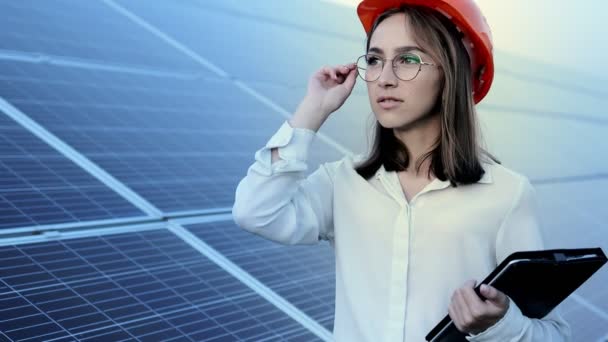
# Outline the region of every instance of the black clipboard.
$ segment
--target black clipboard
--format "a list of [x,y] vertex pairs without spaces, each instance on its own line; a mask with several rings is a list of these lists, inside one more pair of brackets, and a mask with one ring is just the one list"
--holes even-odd
[[[489,284],[508,295],[517,305],[525,316],[532,318],[541,318],[545,316],[586,281],[608,261],[601,248],[583,248],[581,249],[558,249],[514,252],[510,255],[480,283],[475,288],[475,292],[483,299],[479,289],[482,284]],[[459,332],[450,317],[446,315],[426,336],[426,341],[435,342],[467,342],[465,333]]]

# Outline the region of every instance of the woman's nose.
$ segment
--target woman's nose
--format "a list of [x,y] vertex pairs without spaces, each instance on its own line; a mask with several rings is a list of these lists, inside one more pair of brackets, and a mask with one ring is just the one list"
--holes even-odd
[[381,72],[380,76],[378,80],[378,85],[382,87],[386,87],[395,86],[398,81],[391,65],[385,64],[382,69]]

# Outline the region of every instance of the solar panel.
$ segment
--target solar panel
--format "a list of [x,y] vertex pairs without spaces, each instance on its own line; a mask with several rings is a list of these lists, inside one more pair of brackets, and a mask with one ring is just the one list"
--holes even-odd
[[142,212],[57,151],[50,147],[24,128],[15,122],[4,113],[0,112],[0,228],[11,228],[58,223],[67,223],[94,220],[111,219],[145,215]]
[[602,150],[608,149],[608,142],[603,138],[605,127],[584,122],[565,120],[553,120],[548,123],[548,119],[532,115],[516,115],[509,111],[500,111],[482,112],[480,120],[484,126],[484,137],[490,148],[505,164],[529,176],[533,182],[558,182],[561,178],[585,176],[604,171],[604,162],[601,158],[597,158],[596,149],[581,149],[581,143]]
[[8,340],[43,340],[47,341],[70,340],[137,340],[141,341],[184,340],[226,341],[231,340],[255,341],[274,340],[316,340],[314,335],[205,257],[171,232],[161,229],[46,242],[11,245],[0,247],[0,260],[4,261],[0,269],[0,330]]
[[[120,4],[177,41],[267,98],[291,112],[296,109],[306,93],[308,80],[312,73],[322,66],[354,61],[364,50],[364,38],[354,41],[337,34],[341,30],[327,31],[316,19],[323,20],[317,13],[325,13],[321,17],[329,19],[330,12],[344,9],[338,6],[316,2],[295,2],[288,5],[274,1],[244,5],[235,2],[209,3],[196,1],[169,2],[147,7],[144,3],[119,1]],[[340,110],[332,114],[319,131],[326,134],[354,154],[366,152],[366,140],[360,138],[367,135],[366,125],[371,113],[363,80],[359,80],[355,93],[363,96],[352,96]],[[315,21],[304,25],[305,17],[298,19],[288,16],[282,19],[277,9],[286,5],[293,13],[316,12]],[[222,35],[196,35],[191,32],[211,32],[222,26],[229,21],[232,29],[224,31]],[[341,26],[345,29],[339,16],[333,16],[334,27]],[[319,159],[325,161],[340,159],[342,155],[336,154],[328,158],[324,156]],[[313,157],[322,152],[321,148],[314,150]],[[322,31],[310,28],[323,27]]]
[[[587,74],[575,69],[576,65],[571,63],[553,64],[544,63],[500,48],[495,54],[497,76],[492,85],[492,90],[482,106],[492,103],[534,109],[541,109],[559,111],[578,115],[583,114],[601,117],[602,110],[597,110],[608,101],[608,92],[604,86],[606,77],[599,71],[593,74]],[[581,102],[577,99],[586,99]]]
[[174,70],[189,70],[198,69],[193,61],[171,49],[167,49],[166,45],[100,1],[52,0],[42,2],[29,0],[20,2],[8,1],[0,1],[0,11],[5,19],[0,24],[0,55],[7,55],[17,59],[19,54],[44,54],[39,58],[56,56],[69,58],[75,62],[100,61],[119,64],[125,66],[132,65],[158,67]]
[[[156,6],[149,6],[144,2],[117,1],[123,6],[178,41],[238,79],[245,81],[254,88],[256,83],[265,83],[290,86],[296,85],[305,86],[311,73],[325,64],[353,62],[364,51],[363,38],[361,43],[340,39],[334,35],[295,28],[281,23],[264,21],[256,17],[249,17],[221,11],[208,11],[206,7],[227,7],[227,5],[206,5],[202,2],[182,2],[178,4],[171,2],[160,3]],[[222,29],[222,34],[202,34],[205,32],[216,32],[220,28],[224,28],[226,22],[230,22],[230,30]],[[271,2],[264,6],[277,6],[278,2]],[[191,34],[199,31],[201,34]]]
[[[165,212],[231,207],[236,186],[253,160],[254,151],[263,146],[285,119],[236,87],[227,79],[207,79],[176,74],[172,77],[128,74],[87,69],[78,69],[29,63],[10,62],[0,64],[0,88],[11,87],[13,91],[4,95],[7,100],[64,141]],[[339,154],[326,146],[310,160],[313,167],[323,160],[339,159]]]
[[[565,66],[548,65],[504,51],[497,51],[495,55],[496,59],[496,74],[491,91],[478,108],[484,129],[484,136],[489,143],[491,150],[513,168],[531,177],[535,184],[570,182],[606,177],[605,163],[596,157],[595,150],[606,150],[608,143],[603,138],[608,122],[602,112],[597,110],[606,105],[606,93],[599,85],[599,78],[578,73]],[[581,146],[594,146],[594,149],[586,149]]]
[[[352,11],[342,6],[326,1],[293,0],[288,2],[278,1],[261,1],[244,4],[238,0],[227,0],[219,2],[213,2],[197,0],[180,0],[171,2],[176,3],[185,8],[193,7],[205,12],[220,14],[237,18],[284,26],[291,30],[297,30],[309,33],[313,32],[322,35],[330,35],[341,41],[347,41],[362,42],[364,32],[358,20],[350,15]],[[125,6],[129,4],[123,1]],[[292,15],[284,15],[287,13]]]
[[278,244],[247,232],[230,222],[214,222],[209,223],[189,225],[185,227],[234,263],[246,271],[328,329],[333,331],[335,296],[335,264],[333,250],[326,241],[317,245],[295,246],[287,246]]
[[[593,180],[573,183],[551,184],[536,186],[539,197],[541,218],[547,230],[545,238],[548,248],[580,248],[580,246],[595,247],[601,247],[604,251],[608,250],[608,236],[606,232],[605,222],[608,217],[601,207],[608,199],[604,189],[608,186],[608,180]],[[608,280],[608,268],[602,268],[588,281],[581,286],[575,293],[582,299],[570,308],[575,311],[566,318],[573,316],[575,312],[585,309],[584,303],[589,303],[600,312],[608,312],[608,293],[604,287]],[[574,229],[577,235],[575,240],[570,235]]]

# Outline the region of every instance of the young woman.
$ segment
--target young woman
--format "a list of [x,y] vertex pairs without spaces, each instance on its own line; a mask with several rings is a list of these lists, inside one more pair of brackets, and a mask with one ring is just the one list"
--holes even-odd
[[[473,292],[477,280],[485,278],[502,260],[515,251],[544,249],[535,204],[535,191],[526,177],[506,168],[480,147],[475,106],[489,91],[493,75],[491,31],[473,0],[365,0],[357,8],[367,36],[366,54],[353,63],[320,69],[310,78],[306,95],[294,114],[255,155],[255,161],[236,190],[233,214],[236,223],[245,230],[284,244],[313,244],[322,239],[329,240],[336,255],[336,303],[334,333],[336,341],[424,341],[427,333],[448,313],[469,341],[568,341],[571,330],[557,308],[541,320],[525,317],[509,297],[492,287],[481,288],[485,301]],[[370,153],[323,164],[308,177],[304,177],[310,144],[324,121],[346,101],[354,86],[358,74],[366,83],[371,107],[376,119],[375,140]]]

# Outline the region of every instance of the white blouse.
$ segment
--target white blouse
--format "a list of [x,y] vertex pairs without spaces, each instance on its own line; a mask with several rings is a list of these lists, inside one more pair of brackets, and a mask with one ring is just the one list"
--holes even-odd
[[[324,163],[306,178],[308,150],[317,133],[313,130],[291,127],[286,120],[264,147],[255,152],[255,160],[237,187],[232,213],[235,223],[245,230],[283,244],[314,244],[323,239],[328,240],[335,251],[336,273],[335,314],[333,335],[336,341],[402,342],[425,341],[426,334],[447,314],[452,293],[469,279],[483,280],[502,260],[515,251],[544,249],[535,202],[535,191],[526,177],[496,163],[484,163],[485,174],[479,183],[453,188],[449,182],[435,179],[408,202],[404,196],[396,171],[387,172],[382,166],[369,182],[357,174],[353,167],[363,156],[347,156],[338,161]],[[570,327],[562,317],[559,306],[542,319],[531,319],[523,315],[511,299],[509,309],[501,320],[480,334],[466,336],[468,341],[570,341]],[[271,164],[271,150],[276,146],[281,159]]]

